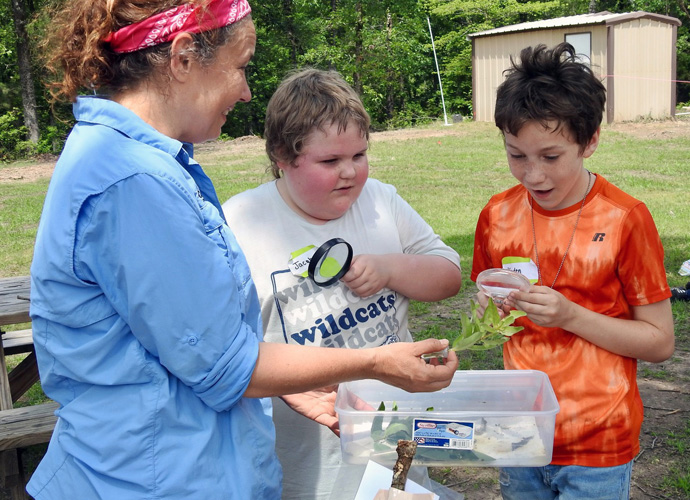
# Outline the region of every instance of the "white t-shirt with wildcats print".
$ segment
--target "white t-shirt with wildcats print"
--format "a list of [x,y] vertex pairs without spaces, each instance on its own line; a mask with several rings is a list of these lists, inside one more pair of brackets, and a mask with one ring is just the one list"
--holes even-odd
[[[398,195],[394,187],[369,178],[358,199],[343,216],[320,225],[310,223],[290,209],[280,195],[275,180],[234,196],[223,205],[225,216],[247,259],[260,299],[265,341],[302,345],[350,348],[376,347],[387,343],[413,340],[407,326],[408,298],[387,288],[368,298],[358,297],[339,281],[329,286],[321,287],[302,274],[303,269],[291,269],[290,260],[311,245],[316,247],[333,238],[340,238],[351,244],[354,255],[399,253],[439,255],[460,266],[458,253],[443,243],[440,238],[413,208]],[[276,425],[278,454],[284,469],[284,498],[328,498],[341,461],[340,442],[330,430],[294,412],[278,398],[274,398],[274,421]]]

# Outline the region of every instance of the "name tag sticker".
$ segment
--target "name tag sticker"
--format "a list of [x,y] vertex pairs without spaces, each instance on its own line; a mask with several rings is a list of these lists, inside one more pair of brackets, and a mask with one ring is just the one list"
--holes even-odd
[[292,274],[298,277],[309,277],[318,285],[323,287],[332,285],[348,272],[353,258],[353,249],[349,243],[339,238],[332,238],[317,248],[313,245],[304,247],[291,253],[288,262],[288,268]]
[[292,274],[298,277],[308,277],[308,269],[310,261],[317,249],[314,245],[310,245],[292,253],[288,262],[288,268]]
[[516,272],[524,276],[533,284],[538,281],[538,270],[536,264],[528,257],[517,257],[512,256],[502,258],[502,268],[508,270]]

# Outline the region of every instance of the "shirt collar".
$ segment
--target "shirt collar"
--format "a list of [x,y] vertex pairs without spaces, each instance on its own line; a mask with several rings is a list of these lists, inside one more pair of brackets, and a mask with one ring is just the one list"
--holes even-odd
[[225,218],[212,182],[205,173],[199,164],[193,158],[194,149],[193,144],[180,142],[161,133],[143,120],[134,112],[120,104],[106,98],[95,96],[79,96],[73,107],[73,112],[76,119],[81,122],[103,125],[118,131],[128,137],[132,139],[158,149],[172,156],[189,174],[193,178],[203,197],[217,208],[223,218]]
[[104,125],[120,132],[128,137],[161,150],[174,157],[184,165],[188,164],[189,158],[193,157],[193,146],[165,136],[143,120],[134,112],[116,102],[103,97],[95,96],[79,96],[73,106],[73,112],[76,119],[82,122]]

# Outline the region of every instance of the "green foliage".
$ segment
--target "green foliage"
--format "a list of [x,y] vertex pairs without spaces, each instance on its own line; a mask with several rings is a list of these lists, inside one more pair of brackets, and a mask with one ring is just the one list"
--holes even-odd
[[509,340],[511,336],[523,330],[523,327],[516,327],[512,326],[515,320],[526,315],[524,311],[511,310],[509,314],[501,318],[494,301],[490,299],[483,315],[479,315],[479,305],[471,300],[471,316],[461,312],[461,332],[452,344],[452,349],[457,352],[464,350],[485,350],[500,346]]
[[[253,96],[251,101],[237,106],[223,129],[224,136],[232,138],[241,136],[262,134],[266,103],[288,70],[306,66],[338,70],[361,95],[376,130],[404,127],[428,123],[442,116],[441,97],[427,21],[428,15],[432,26],[441,76],[447,114],[472,115],[471,44],[466,35],[489,29],[522,22],[586,13],[591,5],[589,0],[385,0],[341,0],[337,2],[265,0],[252,5],[252,14],[257,30],[257,45],[255,57],[247,73]],[[690,19],[681,2],[669,2],[665,0],[604,0],[596,2],[597,10],[616,12],[642,10],[677,17],[682,23],[677,32],[677,78],[682,81],[690,81]],[[0,18],[8,20],[0,25],[0,115],[22,107],[10,0],[0,0]],[[44,82],[36,81],[41,139],[38,145],[26,148],[20,144],[24,137],[12,143],[13,155],[59,151],[66,133],[51,116],[44,92],[39,92]],[[41,8],[57,0],[34,0],[27,4],[31,20],[27,27],[34,51],[44,27],[51,20]],[[690,102],[690,84],[678,83],[677,102]],[[35,74],[39,80],[45,75],[36,59]],[[0,127],[0,138],[18,132]]]
[[[8,112],[14,107],[21,106],[21,102],[19,98],[19,79],[16,67],[16,59],[15,36],[13,23],[5,21],[0,24],[0,114]],[[0,19],[7,20],[12,19],[12,15],[10,1],[0,1]]]
[[46,125],[42,128],[40,137],[37,143],[26,140],[27,130],[23,122],[23,115],[19,109],[14,108],[0,116],[0,163],[24,159],[40,154],[57,154],[61,149],[69,129],[71,123],[56,122],[52,125]]
[[[690,84],[686,83],[690,80],[690,28],[686,24],[678,28],[678,35],[676,43],[677,65],[677,79],[685,83],[681,83],[677,84],[677,98],[678,102],[690,103]],[[686,18],[685,23],[690,23],[690,18]]]
[[417,1],[381,2],[361,2],[341,0],[333,7],[325,3],[303,0],[292,2],[264,2],[253,7],[252,15],[257,29],[257,47],[255,57],[250,67],[249,82],[253,97],[252,102],[236,107],[232,119],[224,127],[224,133],[231,137],[262,133],[265,107],[274,90],[288,71],[306,66],[324,69],[336,69],[359,92],[366,108],[371,116],[374,129],[394,128],[428,122],[430,116],[440,116],[440,100],[433,72],[433,62],[424,16]]
[[42,131],[38,144],[36,146],[37,153],[57,153],[59,150],[59,145],[64,142],[66,135],[65,126],[49,125]]
[[467,36],[474,33],[513,24],[556,17],[563,15],[563,7],[559,1],[534,1],[520,2],[516,0],[486,0],[481,2],[470,0],[425,0],[432,14],[431,20],[434,30],[435,43],[439,54],[439,58],[447,106],[454,112],[470,115],[472,111],[472,73],[471,62],[472,46]]
[[15,160],[24,156],[25,145],[24,140],[27,134],[27,128],[23,125],[21,112],[14,107],[0,116],[0,162],[6,162]]

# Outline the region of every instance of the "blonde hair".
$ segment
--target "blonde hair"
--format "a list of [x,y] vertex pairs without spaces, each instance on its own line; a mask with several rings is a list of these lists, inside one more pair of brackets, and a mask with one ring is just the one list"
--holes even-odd
[[267,153],[271,162],[270,169],[275,178],[281,177],[277,162],[292,163],[300,155],[306,139],[311,132],[317,129],[323,130],[332,124],[338,124],[338,133],[342,132],[351,123],[359,128],[363,136],[369,139],[370,118],[357,94],[338,72],[307,68],[290,73],[281,83],[271,98],[267,106],[264,135]]

